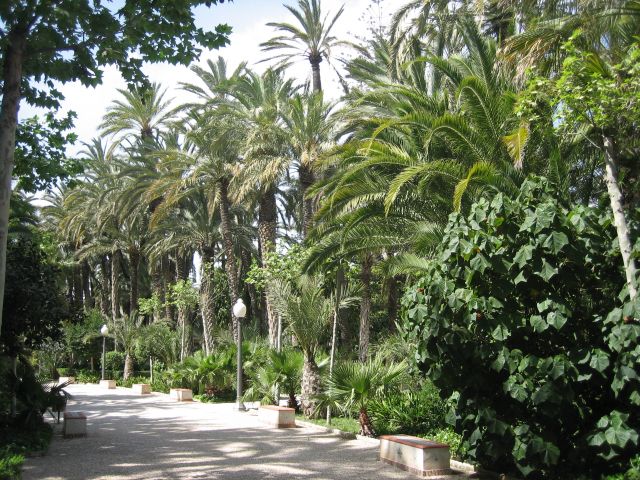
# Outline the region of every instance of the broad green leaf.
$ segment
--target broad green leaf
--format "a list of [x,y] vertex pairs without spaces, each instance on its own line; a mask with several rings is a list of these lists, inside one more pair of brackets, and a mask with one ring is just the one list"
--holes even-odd
[[568,244],[568,240],[567,236],[563,233],[554,231],[547,237],[543,244],[544,247],[548,249],[555,254],[559,253],[564,246]]
[[533,250],[533,246],[529,245],[524,245],[526,246],[521,247],[514,257],[514,262],[516,262],[521,269],[532,257]]
[[546,281],[549,281],[552,277],[558,273],[558,269],[552,266],[544,259],[543,260],[542,266],[539,272],[533,272],[542,278]]
[[531,325],[534,329],[536,332],[540,333],[544,331],[548,328],[548,325],[546,321],[539,315],[534,315],[530,317],[530,321]]
[[503,141],[507,148],[509,154],[514,163],[515,168],[522,169],[524,159],[525,149],[529,136],[529,132],[528,123],[523,121],[515,132],[502,138]]

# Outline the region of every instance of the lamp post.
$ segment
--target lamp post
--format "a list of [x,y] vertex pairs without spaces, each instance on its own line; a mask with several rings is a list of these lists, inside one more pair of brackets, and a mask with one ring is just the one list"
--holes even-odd
[[109,332],[108,328],[106,324],[105,324],[101,327],[100,332],[103,338],[103,342],[102,363],[102,372],[101,379],[105,381],[105,366],[106,342],[106,338]]
[[240,411],[246,411],[245,407],[242,401],[242,378],[243,374],[242,361],[242,320],[246,315],[246,306],[242,299],[238,299],[233,308],[233,314],[237,319],[237,394],[236,409]]

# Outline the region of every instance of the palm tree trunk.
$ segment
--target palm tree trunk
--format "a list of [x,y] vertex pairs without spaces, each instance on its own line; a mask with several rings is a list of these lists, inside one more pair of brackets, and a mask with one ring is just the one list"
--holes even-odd
[[[189,307],[177,305],[178,324],[181,329],[182,334],[181,343],[181,360],[189,356],[191,349],[191,341],[190,334],[191,330],[189,322]],[[177,281],[182,281],[188,279],[188,271],[186,257],[178,252],[175,259],[176,271],[176,277]]]
[[[151,271],[151,275],[152,293],[158,298],[161,305],[165,303],[165,294],[163,286],[163,273],[162,266],[164,261],[164,255],[161,255],[150,267]],[[161,312],[158,310],[153,312],[153,321],[155,322],[160,321],[161,317]]]
[[101,277],[100,300],[100,308],[103,315],[107,317],[111,316],[110,301],[110,283],[109,281],[110,277],[108,256],[101,256]]
[[311,64],[312,72],[312,87],[314,92],[318,92],[322,91],[322,88],[320,72],[320,64],[323,59],[319,56],[314,58],[310,58],[309,60]]
[[2,318],[5,284],[7,243],[10,200],[12,189],[12,176],[14,161],[18,115],[21,97],[20,89],[22,77],[22,68],[27,31],[19,31],[15,27],[7,34],[7,40],[4,44],[2,81],[3,79],[2,100],[0,108],[0,330],[2,326]]
[[615,225],[617,230],[617,235],[623,261],[629,293],[632,300],[636,298],[637,294],[636,283],[636,277],[637,271],[634,258],[632,256],[632,243],[623,207],[623,197],[618,180],[618,164],[615,151],[613,139],[607,136],[603,136],[603,141],[605,157],[605,178]]
[[73,289],[73,305],[76,310],[82,310],[83,306],[83,287],[81,265],[75,265],[72,267]]
[[[261,255],[263,262],[267,257],[269,253],[275,250],[277,223],[277,213],[275,193],[275,189],[271,189],[260,198],[259,206],[258,232],[260,239]],[[277,317],[267,295],[266,300],[266,307],[268,320],[269,340],[270,346],[275,347],[277,340]]]
[[306,417],[311,417],[314,413],[316,403],[312,398],[320,392],[320,373],[314,357],[312,353],[305,351],[304,357],[302,383],[301,390],[301,406]]
[[175,271],[173,267],[172,262],[169,256],[165,255],[163,258],[161,267],[162,269],[162,293],[163,303],[165,306],[165,317],[171,324],[175,323],[174,307],[167,301],[167,294],[171,284],[175,282]]
[[365,362],[367,358],[368,354],[370,331],[371,293],[371,272],[373,261],[373,254],[367,253],[364,257],[362,264],[361,278],[362,288],[362,297],[360,307],[359,351],[359,360]]
[[213,332],[215,319],[214,312],[214,286],[212,277],[213,273],[213,268],[214,252],[212,247],[204,247],[202,251],[201,282],[200,287],[200,303],[203,326],[203,332],[205,351],[206,355],[210,355],[213,350]]
[[119,250],[113,249],[111,257],[111,303],[112,319],[115,320],[119,315],[119,305],[120,301],[119,296],[119,283],[120,265]]
[[360,435],[364,436],[373,437],[375,436],[375,434],[371,420],[365,407],[361,407],[359,411]]
[[387,279],[388,285],[387,304],[388,326],[390,332],[394,332],[396,329],[396,322],[398,314],[398,278],[392,276]]
[[130,311],[138,310],[138,279],[139,275],[140,255],[138,251],[133,248],[129,250],[130,272]]
[[[231,220],[229,211],[230,203],[228,195],[228,180],[224,179],[218,182],[218,192],[220,199],[221,234],[222,234],[224,254],[226,258],[225,269],[229,285],[230,305],[234,305],[237,299],[240,298],[237,274],[237,267],[233,245],[231,226]],[[237,342],[238,336],[238,320],[231,314],[231,324],[234,338]]]
[[81,266],[82,270],[82,278],[83,300],[84,305],[85,309],[90,309],[94,307],[94,300],[92,295],[91,282],[91,269],[89,264],[87,261],[83,261]]
[[308,233],[312,226],[314,213],[314,203],[313,199],[306,198],[306,193],[308,189],[315,181],[315,176],[309,165],[303,164],[298,168],[300,186],[303,198],[303,207],[302,230],[303,238],[306,238]]
[[125,358],[124,368],[123,375],[123,380],[127,380],[132,375],[134,371],[133,364],[133,359],[129,353],[126,353]]

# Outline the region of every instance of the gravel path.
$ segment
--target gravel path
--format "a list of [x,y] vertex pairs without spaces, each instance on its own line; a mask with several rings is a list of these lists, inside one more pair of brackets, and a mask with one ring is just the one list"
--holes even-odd
[[104,390],[95,385],[72,385],[67,389],[73,396],[67,407],[69,411],[84,411],[87,415],[87,438],[63,439],[58,428],[47,455],[28,459],[24,465],[23,480],[122,479],[323,479],[397,479],[418,478],[376,460],[378,448],[374,444],[360,440],[344,440],[314,428],[276,429],[262,425],[254,414],[235,412],[231,404],[176,403],[163,394],[133,395],[130,389]]

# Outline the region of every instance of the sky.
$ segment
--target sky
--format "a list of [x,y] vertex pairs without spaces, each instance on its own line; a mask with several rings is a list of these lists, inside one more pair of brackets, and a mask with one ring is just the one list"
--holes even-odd
[[[269,22],[295,22],[295,18],[283,7],[283,0],[235,0],[207,8],[199,7],[196,11],[196,24],[206,29],[224,22],[233,28],[229,45],[218,50],[204,51],[197,63],[204,66],[208,59],[215,60],[219,55],[225,58],[230,70],[243,61],[248,61],[249,67],[259,72],[264,70],[269,64],[259,61],[268,57],[268,53],[261,52],[259,44],[275,36],[275,30],[265,24]],[[74,154],[83,148],[81,142],[88,142],[98,135],[101,119],[109,105],[120,96],[116,90],[127,88],[124,81],[116,68],[106,67],[102,85],[94,88],[84,87],[76,82],[59,86],[65,98],[62,104],[62,113],[70,110],[76,112],[75,130],[80,140],[70,149],[69,154]],[[368,0],[322,0],[321,4],[323,15],[329,14],[332,18],[343,4],[344,11],[334,28],[335,36],[341,39],[354,40],[356,36],[363,37],[367,35],[367,20],[373,16],[381,18],[383,23],[388,22],[389,16],[408,0],[383,0],[380,11]],[[165,64],[149,64],[142,68],[151,81],[159,83],[168,90],[166,97],[174,99],[176,104],[188,100],[189,95],[179,90],[179,82],[198,82],[188,67]],[[326,63],[321,63],[323,87],[327,97],[334,99],[340,97],[341,90],[337,77]],[[306,60],[302,59],[286,72],[300,83],[309,80],[310,68]],[[20,118],[29,118],[39,111],[23,103],[20,112]],[[284,0],[286,4],[296,6],[297,0]],[[334,52],[339,55],[346,52]]]

